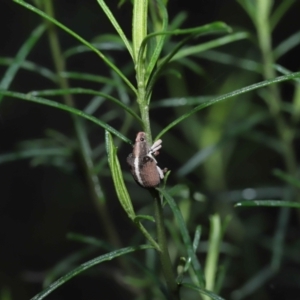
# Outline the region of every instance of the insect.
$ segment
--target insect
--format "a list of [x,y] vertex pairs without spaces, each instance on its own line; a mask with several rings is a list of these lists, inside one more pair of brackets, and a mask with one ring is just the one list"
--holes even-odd
[[160,139],[158,140],[150,147],[147,141],[145,132],[138,132],[133,149],[132,153],[127,157],[127,162],[130,167],[131,172],[136,182],[141,186],[145,188],[152,188],[158,186],[160,182],[164,177],[164,173],[166,173],[167,169],[162,170],[157,164],[155,157],[159,154],[159,150],[162,146],[162,140]]

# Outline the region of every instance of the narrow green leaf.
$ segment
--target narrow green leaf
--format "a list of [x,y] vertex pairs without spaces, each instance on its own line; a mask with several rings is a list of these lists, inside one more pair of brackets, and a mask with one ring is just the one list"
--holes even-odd
[[256,21],[256,9],[255,9],[257,4],[255,3],[257,2],[251,1],[237,0],[237,1],[243,8],[248,14],[250,18],[251,18],[253,23],[257,22]]
[[106,131],[105,136],[106,142],[106,146],[109,164],[116,192],[120,203],[126,213],[131,220],[134,220],[136,215],[135,214],[131,200],[123,179],[122,172],[117,155],[117,148],[114,146],[113,141],[111,134],[110,135],[108,131]]
[[153,222],[155,222],[155,220],[153,216],[147,215],[136,215],[135,220],[134,218],[134,222],[139,222],[141,220],[145,220]]
[[[6,71],[1,80],[0,85],[0,89],[8,89],[17,72],[20,68],[22,65],[26,57],[30,52],[36,43],[40,38],[44,32],[45,31],[45,27],[44,25],[40,25],[35,29],[33,31],[29,37],[21,47],[15,57],[9,68]],[[0,103],[2,99],[3,98],[1,94],[0,96]]]
[[98,250],[98,248],[92,247],[86,247],[84,248],[79,250],[74,253],[72,253],[62,259],[55,264],[45,275],[45,277],[43,281],[43,288],[47,288],[54,280],[62,276],[71,270],[77,265],[81,262],[95,255],[94,253]]
[[28,150],[22,150],[4,154],[0,155],[0,164],[6,163],[22,159],[34,158],[38,157],[53,156],[55,157],[60,156],[67,157],[71,157],[72,151],[71,149],[60,147],[57,147],[53,148],[49,148],[45,149],[41,148],[36,148]]
[[31,95],[15,92],[9,91],[4,91],[0,90],[0,95],[4,95],[5,96],[24,100],[41,104],[56,108],[62,110],[67,111],[71,113],[79,116],[89,120],[105,129],[121,139],[122,140],[127,143],[131,143],[131,141],[126,137],[118,131],[106,123],[105,123],[93,116],[89,115],[78,109],[70,107],[66,105],[48,99],[37,97],[35,97]]
[[148,81],[146,92],[146,98],[150,100],[150,96],[151,94],[155,83],[159,77],[160,74],[171,59],[179,50],[182,47],[192,38],[193,38],[193,35],[189,35],[189,36],[185,38],[175,46],[171,52],[165,57],[164,57],[158,65],[156,69],[152,73],[149,80]]
[[198,248],[201,236],[201,233],[202,229],[200,225],[197,225],[195,232],[195,233],[193,241],[193,249],[196,254]]
[[155,248],[157,251],[161,251],[160,246],[158,244],[151,235],[142,224],[141,222],[136,222],[135,224],[138,228],[143,234],[150,243],[154,249]]
[[224,287],[228,274],[229,265],[231,266],[230,262],[230,258],[228,258],[219,266],[218,271],[215,287],[214,292],[219,294],[222,288]]
[[175,126],[193,114],[197,112],[206,107],[213,105],[217,103],[228,99],[234,97],[251,91],[257,89],[273,84],[293,79],[300,77],[300,72],[296,72],[290,74],[278,77],[268,80],[257,83],[254,84],[234,91],[218,97],[212,100],[195,107],[195,108],[190,111],[191,112],[186,113],[171,123],[167,126],[159,133],[155,139],[156,140],[160,138],[168,131],[173,127]]
[[232,29],[231,28],[223,22],[215,22],[201,26],[191,28],[183,29],[177,29],[165,31],[161,31],[149,34],[144,40],[143,43],[147,43],[148,39],[161,35],[191,35],[189,34],[197,35],[210,34],[217,33],[228,32]]
[[165,107],[175,107],[188,106],[197,105],[208,102],[210,100],[214,98],[214,96],[200,96],[198,97],[184,97],[176,98],[162,99],[158,101],[151,103],[151,109]]
[[207,160],[207,158],[214,154],[221,147],[223,143],[221,141],[217,143],[210,145],[200,150],[188,159],[185,162],[177,171],[177,175],[180,177],[184,177],[190,173],[205,161]]
[[[284,255],[287,245],[287,238],[289,229],[289,225],[291,218],[291,208],[279,209],[277,224],[273,227],[274,231],[271,254],[272,255],[270,263],[270,267],[276,274],[280,270],[283,265],[284,261]],[[286,190],[285,196],[288,198],[294,197],[294,191],[291,189]]]
[[188,17],[188,15],[186,11],[181,11],[170,21],[169,28],[171,30],[173,30],[177,28],[180,28],[184,22],[185,22]]
[[[57,82],[57,75],[49,69],[48,69],[33,62],[26,60],[24,60],[21,64],[21,66],[20,67],[25,70],[28,71],[34,72],[40,75],[55,83]],[[15,63],[15,58],[5,57],[0,57],[0,65],[10,66]]]
[[77,275],[90,268],[94,266],[103,262],[112,260],[123,255],[142,250],[154,248],[152,246],[148,245],[142,245],[140,246],[123,248],[106,254],[100,256],[84,263],[70,272],[63,276],[53,283],[47,288],[41,292],[31,299],[32,300],[39,300],[43,299],[52,292],[65,283]]
[[214,39],[211,41],[203,43],[198,45],[186,47],[187,48],[182,49],[175,54],[171,60],[172,61],[180,59],[187,56],[199,54],[201,52],[207,51],[207,50],[218,47],[240,40],[245,39],[249,37],[249,33],[245,32],[238,32],[226,36]]
[[281,21],[285,14],[289,9],[296,1],[297,0],[286,0],[282,1],[279,1],[276,6],[275,9],[270,18],[270,23],[272,30],[272,32],[280,21]]
[[202,269],[199,261],[194,251],[193,245],[186,226],[185,222],[181,213],[176,203],[166,190],[159,188],[156,189],[161,193],[168,203],[175,217],[179,227],[188,255],[191,259],[191,263],[194,270],[198,278],[199,284],[204,287],[204,278]]
[[[149,77],[151,74],[153,70],[156,65],[163,47],[166,35],[161,35],[163,36],[159,36],[159,39],[153,52],[146,71],[146,84],[148,81]],[[158,2],[157,0],[158,8],[159,10],[162,15],[162,31],[166,31],[168,26],[168,14],[166,8],[162,2],[161,0],[159,0]],[[142,47],[141,47],[139,55],[140,60],[144,56],[140,53],[143,51]]]
[[267,285],[277,273],[276,272],[267,261],[268,265],[261,268],[257,271],[247,280],[237,289],[232,293],[233,297],[236,299],[246,299],[252,296],[253,292],[261,289]]
[[69,94],[88,94],[101,96],[112,102],[116,104],[120,107],[122,108],[136,119],[142,126],[142,121],[140,117],[132,110],[126,105],[117,99],[107,94],[93,90],[89,89],[81,88],[72,88],[68,89],[55,89],[51,90],[35,91],[31,92],[30,94],[34,96],[55,96]]
[[[249,135],[251,137],[255,134],[250,129],[257,127],[257,125],[263,122],[269,118],[269,114],[264,112],[258,112],[254,113],[246,119],[242,120],[234,126],[230,128],[225,132],[223,137],[219,140],[212,144],[200,150],[188,159],[186,161],[177,171],[177,175],[181,177],[185,176],[191,172],[206,160],[210,156],[212,155],[218,150],[231,140],[236,138],[238,136],[242,136],[244,137]],[[268,147],[273,146],[274,142],[271,140],[270,136],[264,136],[262,142],[268,143]]]
[[145,38],[141,47],[145,47],[146,43],[147,43],[148,39],[152,38],[158,35],[189,35],[178,43],[168,55],[161,59],[156,70],[153,72],[147,85],[147,93],[146,98],[150,100],[150,95],[153,89],[153,86],[159,76],[160,73],[164,68],[167,64],[182,47],[193,37],[202,35],[228,32],[231,29],[225,23],[221,22],[216,22],[198,27],[186,29],[176,29],[172,31],[159,32],[150,34]]
[[[93,115],[100,107],[105,100],[105,98],[101,96],[93,96],[95,97],[91,98],[84,108],[83,111],[88,114]],[[105,94],[111,95],[113,91],[113,87],[110,85],[108,84],[102,87],[100,91],[101,92]],[[116,76],[117,78],[117,75]]]
[[[177,62],[181,65],[188,70],[192,71],[196,76],[200,78],[201,77],[205,77],[206,71],[203,67],[194,61],[193,58],[184,57],[186,58],[182,58]],[[183,75],[179,73],[181,76]],[[167,71],[169,71],[168,69]]]
[[[193,249],[196,254],[199,245],[201,234],[201,227],[199,224],[196,228],[196,229],[193,242]],[[186,272],[188,270],[191,263],[191,257],[188,257],[188,258],[184,267],[184,272]]]
[[[286,111],[292,115],[292,122],[295,124],[297,124],[300,118],[300,79],[296,78],[294,80],[296,83],[293,98],[292,104],[285,102],[283,103],[282,108],[282,109]],[[292,72],[286,68],[278,64],[275,64],[274,67],[277,71],[284,75],[291,74]]]
[[103,76],[88,73],[78,72],[74,72],[70,71],[72,72],[61,72],[59,75],[65,78],[71,79],[82,80],[93,82],[108,84],[115,87],[116,86],[117,86],[116,82],[111,78]]
[[122,29],[115,18],[110,10],[106,4],[103,0],[97,0],[97,1],[108,18],[116,30],[123,41],[131,57],[133,58],[132,47]]
[[[97,49],[102,51],[105,50],[112,52],[113,51],[122,51],[126,49],[121,39],[120,38],[121,45],[120,43],[112,42],[92,42],[91,45],[92,45]],[[91,52],[92,50],[88,47],[84,45],[77,45],[77,46],[67,49],[63,54],[63,55],[65,58],[69,58],[72,56],[83,53],[87,52]]]
[[[216,274],[217,273],[219,254],[220,249],[220,245],[222,237],[221,220],[219,215],[218,214],[214,214],[214,215],[210,217],[210,221],[209,242],[209,248],[208,248],[205,266],[206,289],[210,290],[214,290]],[[205,300],[208,297],[204,297]]]
[[[283,66],[279,64],[274,64],[274,66],[275,70],[284,75],[291,74],[292,72],[292,71]],[[297,82],[300,83],[300,80],[298,79],[293,79]]]
[[300,31],[297,31],[297,32],[288,37],[283,41],[275,48],[273,52],[274,58],[275,61],[279,59],[279,58],[287,53],[292,49],[298,46],[300,42]]
[[92,236],[87,236],[82,234],[71,232],[70,231],[67,235],[67,239],[78,242],[83,243],[87,245],[92,245],[92,246],[100,248],[111,251],[113,250],[112,247],[107,241],[101,240]]
[[181,286],[194,290],[204,295],[209,297],[214,300],[225,300],[225,299],[217,295],[210,291],[204,289],[195,285],[188,283],[182,283]]
[[222,51],[211,50],[207,50],[209,51],[199,53],[197,56],[211,61],[216,62],[227,65],[233,66],[250,71],[261,74],[262,66],[261,64],[256,61],[252,59],[250,59],[240,58],[235,55],[230,54],[221,52]]
[[112,69],[121,77],[128,86],[134,93],[136,96],[137,92],[135,88],[132,84],[116,65],[113,64],[102,52],[97,49],[90,43],[84,39],[64,25],[37,8],[21,0],[12,0],[15,2],[19,4],[44,18],[48,20],[62,29],[79,41],[83,44],[90,48],[93,51]]
[[108,156],[108,160],[111,171],[114,184],[117,194],[120,203],[130,219],[131,219],[152,245],[156,250],[161,251],[159,246],[149,233],[140,222],[136,219],[136,215],[134,211],[132,203],[128,192],[124,182],[118,158],[116,154],[116,147],[114,146],[111,134],[107,130],[105,135],[107,152]]
[[300,188],[300,182],[299,178],[296,177],[286,173],[278,169],[275,169],[273,172],[273,174],[282,180],[298,188]]
[[248,200],[250,201],[245,201],[239,202],[234,205],[236,207],[251,207],[255,206],[272,207],[285,207],[296,208],[300,208],[300,203],[296,202],[287,201],[269,200]]
[[246,132],[243,134],[243,138],[247,139],[254,142],[262,145],[275,151],[281,155],[282,155],[283,151],[283,145],[281,140],[277,137],[273,137],[266,133],[267,132],[263,132],[260,130],[249,130],[251,131]]
[[101,32],[98,36],[93,37],[92,41],[98,44],[99,47],[105,49],[105,50],[116,49],[120,49],[120,46],[122,46],[121,50],[122,49],[125,49],[125,46],[123,41],[118,34],[106,33]]

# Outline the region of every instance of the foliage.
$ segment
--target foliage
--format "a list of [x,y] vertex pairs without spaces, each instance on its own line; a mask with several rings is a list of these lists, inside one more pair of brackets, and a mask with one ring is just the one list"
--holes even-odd
[[[71,116],[75,136],[69,137],[63,125],[59,130],[47,128],[42,139],[30,138],[18,144],[16,151],[8,151],[0,155],[0,163],[7,166],[24,159],[29,159],[33,167],[52,168],[71,179],[75,191],[71,197],[67,188],[58,189],[57,183],[51,190],[69,206],[78,198],[91,198],[100,222],[101,233],[97,239],[84,234],[69,234],[69,240],[84,246],[73,250],[73,256],[65,258],[48,272],[43,281],[47,286],[32,299],[43,299],[58,288],[87,273],[98,280],[100,289],[105,288],[101,273],[107,261],[115,260],[116,271],[107,266],[113,282],[132,299],[244,299],[249,296],[255,299],[272,299],[265,287],[268,282],[272,282],[283,268],[283,260],[299,264],[296,254],[297,242],[285,243],[293,214],[299,223],[299,169],[296,146],[299,140],[300,101],[299,82],[300,72],[293,72],[280,64],[280,58],[299,45],[299,32],[294,32],[275,47],[272,43],[272,36],[281,19],[292,10],[295,1],[285,1],[275,6],[271,0],[258,1],[237,1],[252,23],[254,30],[232,28],[223,22],[215,22],[195,27],[183,28],[188,16],[182,12],[172,18],[167,14],[172,4],[161,0],[120,2],[118,10],[108,1],[97,0],[99,15],[104,13],[115,33],[102,32],[91,41],[75,32],[54,16],[54,1],[35,1],[31,4],[22,0],[14,0],[27,14],[32,13],[40,18],[40,23],[25,41],[14,58],[0,56],[0,64],[8,66],[0,82],[0,101],[2,106],[16,98],[12,105],[19,106],[20,100],[42,105],[54,121],[59,111],[63,113],[63,124]],[[130,149],[123,150],[137,131],[146,131],[147,139],[152,143],[152,130],[156,132],[156,139],[163,138],[163,152],[168,154],[172,166],[160,188],[144,190],[136,186],[123,163]],[[28,57],[46,33],[55,70],[31,61]],[[13,84],[21,70],[47,80],[47,89],[37,90],[39,85],[22,92]],[[205,71],[199,62],[213,61],[227,76],[214,87],[209,95],[205,95],[198,89],[211,81],[210,70]],[[96,74],[74,70],[68,64],[90,53],[96,54],[101,63]],[[131,38],[117,12],[132,6]],[[75,39],[79,44],[63,51],[57,28]],[[9,287],[3,285],[0,299],[14,299]],[[95,124],[103,133],[102,138],[93,139]],[[96,251],[104,251],[101,255],[86,261]],[[82,175],[74,178],[74,170],[79,170]],[[166,92],[158,90],[161,85],[166,85]],[[37,216],[43,220],[43,212],[38,212]],[[128,229],[132,238],[124,237]],[[243,54],[241,46],[250,49]],[[124,212],[129,219],[124,221]],[[251,252],[259,253],[257,258]],[[100,265],[98,271],[93,266]]]

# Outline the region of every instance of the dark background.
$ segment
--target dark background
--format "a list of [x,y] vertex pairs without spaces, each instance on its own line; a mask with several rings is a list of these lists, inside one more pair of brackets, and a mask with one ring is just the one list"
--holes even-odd
[[[41,290],[41,281],[44,274],[61,260],[82,247],[81,245],[65,238],[68,232],[76,232],[104,239],[99,219],[89,195],[84,177],[78,157],[74,154],[70,163],[71,171],[63,171],[52,166],[31,166],[28,159],[0,164],[0,241],[0,291],[9,290],[14,300],[30,298]],[[17,149],[20,142],[44,137],[45,129],[52,128],[69,136],[73,136],[72,121],[64,113],[48,107],[6,97],[0,107],[1,154],[9,153]],[[170,20],[180,11],[186,11],[189,16],[183,27],[198,26],[212,21],[221,20],[234,27],[242,27],[252,31],[253,27],[249,18],[235,1],[201,1],[188,0],[184,1],[168,1]],[[95,0],[75,1],[60,0],[55,2],[56,18],[89,41],[98,34],[114,31]],[[19,49],[31,32],[41,22],[39,17],[15,3],[4,0],[0,7],[0,32],[1,40],[0,57],[14,57]],[[90,272],[74,279],[46,299],[96,299],[107,294],[104,299],[130,299],[130,292],[116,287],[107,270],[115,265],[109,261],[101,271],[101,286],[99,290],[99,280]],[[208,93],[233,70],[204,60],[203,65],[206,69],[210,79],[201,85],[193,81],[193,74],[186,72],[186,79],[193,94]],[[23,92],[54,88],[53,84],[37,75],[21,69],[10,86],[10,90]],[[93,52],[73,57],[68,63],[68,69],[107,76],[108,70]],[[109,204],[109,208],[120,228],[120,233],[125,245],[134,230],[117,203],[109,176],[103,179],[108,197],[114,200]],[[284,17],[274,34],[274,45],[299,29],[300,2],[298,1]],[[293,295],[300,290],[290,285],[279,276],[267,288],[265,293],[254,299],[299,299]],[[44,34],[27,59],[53,70],[52,58],[48,46],[48,40]],[[120,9],[116,9],[118,1],[107,1],[128,36],[131,28],[131,6],[128,2]],[[280,63],[292,71],[299,71],[299,47],[282,58]],[[62,48],[65,49],[78,44],[74,39],[60,30]],[[104,141],[103,129],[92,125],[92,143],[96,144],[98,139]],[[294,278],[299,278],[300,267],[287,263],[284,268],[284,274],[296,274]],[[250,186],[247,180],[232,177],[232,189]],[[247,45],[236,43],[230,49],[241,57],[247,49]],[[259,208],[259,212],[268,217],[270,228],[278,213]],[[167,96],[163,82],[155,89],[154,98],[159,99]],[[165,123],[165,113],[157,111],[151,118],[162,125]],[[126,53],[117,54],[114,58],[117,63],[121,65],[129,59]],[[165,157],[168,167],[175,170],[179,167],[174,160]],[[130,151],[130,146],[124,144],[120,150],[124,158]],[[0,64],[0,77],[4,74],[7,66]],[[96,84],[84,82],[85,87],[98,88]],[[267,153],[262,161],[273,160]],[[274,156],[275,164],[280,167],[282,163]],[[299,233],[291,232],[292,237],[299,237]],[[121,124],[116,120],[112,125],[117,127]],[[296,218],[292,218],[295,225],[299,228]],[[94,252],[90,257],[97,256],[100,252]],[[74,82],[75,87],[83,83]],[[261,255],[262,265],[265,256]],[[271,291],[275,285],[277,291]],[[78,108],[82,105],[78,100]]]

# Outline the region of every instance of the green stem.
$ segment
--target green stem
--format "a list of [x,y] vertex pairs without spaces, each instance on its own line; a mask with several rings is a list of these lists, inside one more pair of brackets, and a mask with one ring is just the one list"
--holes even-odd
[[137,102],[139,106],[142,122],[143,120],[143,129],[146,133],[147,138],[150,144],[152,143],[149,114],[149,109],[148,100],[146,94],[146,80],[145,76],[146,70],[146,62],[145,58],[147,49],[144,50],[142,56],[140,53],[141,44],[147,35],[147,27],[148,5],[148,0],[134,0],[133,7],[133,23],[132,32],[133,48],[134,62],[136,71],[137,89]]
[[133,22],[132,29],[133,51],[133,55],[135,64],[137,63],[139,52],[142,42],[146,36],[147,34],[147,24],[148,0],[134,0],[133,7]]
[[[279,138],[280,138],[283,146],[283,158],[285,163],[285,167],[288,173],[293,176],[297,176],[297,167],[298,165],[295,150],[293,144],[294,134],[294,130],[286,121],[281,111],[282,103],[280,92],[277,85],[272,85],[268,87],[269,91],[269,98],[267,102],[270,112],[274,120]],[[259,44],[261,50],[263,63],[263,74],[265,79],[270,79],[276,77],[274,66],[275,61],[274,60],[272,45],[272,33],[270,23],[270,16],[273,2],[269,0],[265,0],[263,1],[257,0],[256,4],[257,10],[256,29],[257,29]],[[280,267],[282,258],[282,252],[274,250],[272,255],[271,264],[272,270],[278,271]],[[275,237],[273,241],[277,240],[282,247],[283,241],[283,237]],[[282,219],[283,227],[285,227],[288,220],[287,216]],[[300,201],[300,193],[296,191],[295,196],[298,201]],[[281,209],[281,213],[288,215],[288,210]],[[300,215],[298,212],[298,216],[300,219]]]
[[[133,27],[132,32],[134,60],[136,72],[137,86],[137,102],[139,106],[142,122],[143,120],[143,130],[145,131],[149,144],[152,144],[152,141],[150,125],[148,98],[146,94],[146,80],[145,76],[146,70],[146,62],[145,58],[147,49],[141,55],[140,50],[141,45],[147,34],[147,24],[148,4],[148,0],[134,0],[133,17]],[[155,216],[157,231],[157,237],[160,251],[158,251],[163,272],[170,295],[170,299],[179,300],[179,291],[173,271],[167,244],[162,206],[158,192],[154,189],[150,191],[154,201]]]
[[[210,291],[214,291],[218,264],[219,255],[221,238],[222,234],[221,229],[221,223],[220,216],[216,214],[212,216],[211,215],[210,220],[209,246],[207,253],[206,263],[205,268],[205,274],[206,284],[205,288]],[[205,296],[204,295],[203,299],[207,300],[211,299],[209,297]]]
[[[278,134],[282,141],[283,145],[283,155],[287,171],[292,175],[296,175],[297,171],[297,163],[296,156],[293,145],[293,132],[286,122],[281,111],[282,103],[279,90],[277,85],[271,85],[269,88],[270,96],[267,104],[275,122]],[[271,37],[272,35],[269,20],[272,6],[270,1],[259,1],[256,2],[257,10],[256,27],[258,36],[259,44],[261,50],[263,63],[263,75],[266,80],[276,77],[276,74],[273,66],[274,64],[274,60],[272,48],[272,41]]]
[[159,253],[162,269],[170,295],[170,299],[175,300],[180,300],[179,289],[175,277],[173,270],[171,261],[167,244],[164,221],[163,211],[162,204],[160,199],[159,194],[155,189],[151,193],[153,197],[154,202],[155,216],[157,232],[157,239],[161,250]]

